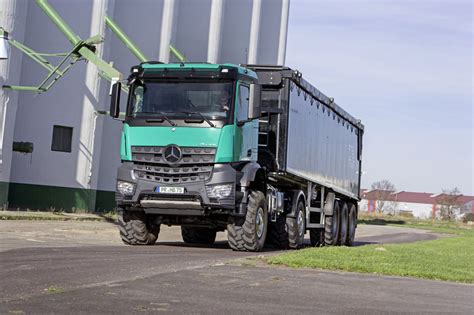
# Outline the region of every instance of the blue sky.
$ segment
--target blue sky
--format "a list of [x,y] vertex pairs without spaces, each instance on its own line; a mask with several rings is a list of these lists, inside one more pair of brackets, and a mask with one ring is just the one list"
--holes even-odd
[[290,11],[286,64],[301,71],[304,77],[356,117],[361,119],[366,127],[363,163],[363,187],[369,187],[375,180],[388,179],[393,182],[398,190],[426,192],[439,192],[444,188],[458,187],[464,194],[474,195],[473,140],[473,6],[471,1],[419,1],[291,0]]

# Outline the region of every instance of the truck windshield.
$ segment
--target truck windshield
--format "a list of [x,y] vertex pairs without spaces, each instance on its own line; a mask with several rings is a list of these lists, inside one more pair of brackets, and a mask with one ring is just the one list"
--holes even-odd
[[195,119],[200,117],[206,119],[225,119],[229,117],[232,106],[232,82],[145,82],[145,84],[136,84],[133,88],[130,112],[133,116],[150,115],[162,116],[164,114],[171,119],[185,119],[191,116]]

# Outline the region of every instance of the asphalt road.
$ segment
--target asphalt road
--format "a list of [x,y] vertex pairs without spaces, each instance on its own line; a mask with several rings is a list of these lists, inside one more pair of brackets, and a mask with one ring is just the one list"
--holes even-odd
[[[260,266],[247,266],[244,258],[256,255],[270,255],[276,252],[267,252],[254,254],[234,252],[227,247],[224,233],[220,233],[218,242],[212,247],[185,246],[180,239],[178,228],[163,228],[159,241],[155,246],[139,247],[124,246],[120,243],[115,225],[97,222],[0,221],[0,314],[20,314],[107,313],[155,313],[159,312],[182,313],[380,313],[417,313],[450,312],[472,314],[474,286],[459,284],[403,278],[308,270],[298,270]],[[357,244],[397,242],[436,238],[435,234],[411,229],[360,225],[358,231]]]

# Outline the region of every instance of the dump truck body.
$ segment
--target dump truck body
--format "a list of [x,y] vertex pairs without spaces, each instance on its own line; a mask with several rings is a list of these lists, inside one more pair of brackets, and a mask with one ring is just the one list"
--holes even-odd
[[262,116],[260,120],[259,141],[259,163],[265,164],[271,155],[275,158],[266,166],[276,172],[285,172],[289,175],[299,179],[304,179],[331,189],[350,198],[358,199],[360,190],[361,162],[363,125],[308,82],[302,78],[300,73],[287,67],[248,65],[250,69],[254,70],[259,76],[259,84],[263,86],[262,97]]

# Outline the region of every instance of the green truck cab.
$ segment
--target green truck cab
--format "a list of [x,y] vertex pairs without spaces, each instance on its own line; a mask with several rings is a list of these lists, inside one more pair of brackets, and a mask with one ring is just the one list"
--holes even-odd
[[[265,240],[267,213],[264,194],[265,187],[255,181],[261,169],[257,163],[258,143],[258,118],[260,114],[260,89],[256,73],[243,67],[231,64],[183,63],[167,64],[148,62],[132,68],[127,84],[129,91],[121,143],[121,165],[118,171],[116,196],[122,240],[128,244],[153,244],[157,239],[160,224],[181,225],[184,240],[191,243],[213,243],[217,231],[224,231],[230,224],[238,239],[243,232],[242,222],[247,212],[249,193],[253,193],[255,219],[262,221],[252,237],[256,240],[247,246],[246,250],[260,250]],[[117,118],[119,111],[119,92],[121,87],[119,83],[113,85],[111,115]]]

